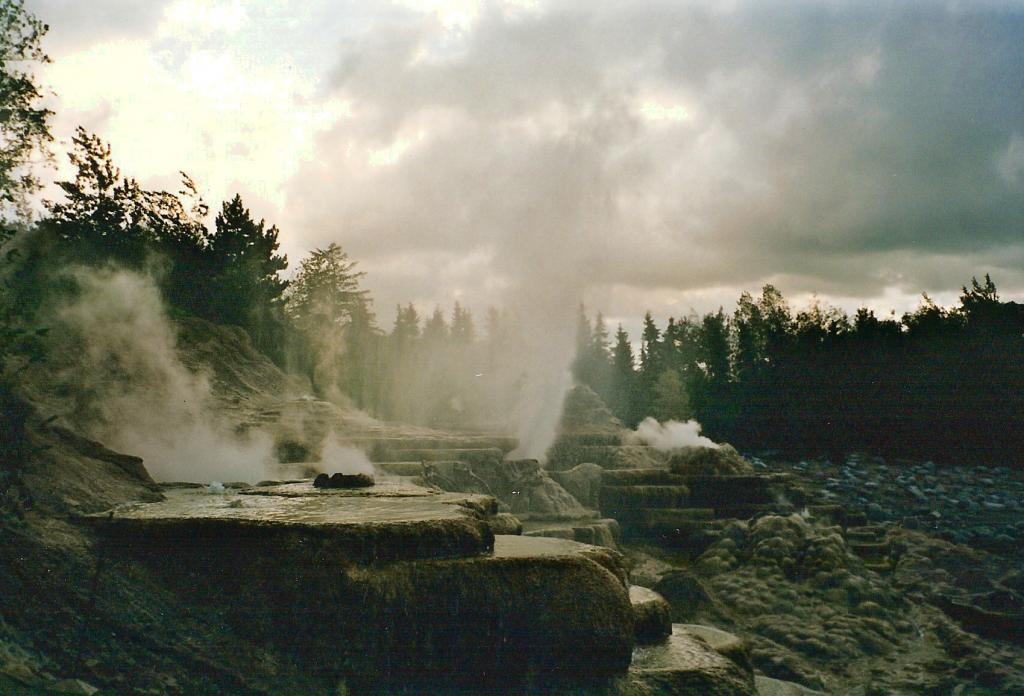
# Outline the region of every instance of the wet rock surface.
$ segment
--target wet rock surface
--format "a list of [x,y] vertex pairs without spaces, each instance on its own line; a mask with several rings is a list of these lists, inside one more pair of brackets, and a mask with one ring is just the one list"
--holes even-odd
[[157,542],[164,548],[190,548],[202,541],[208,552],[245,541],[255,544],[279,544],[297,554],[290,562],[311,562],[311,555],[329,546],[332,554],[358,563],[417,558],[458,557],[488,552],[492,547],[494,535],[486,521],[496,509],[493,499],[483,496],[451,494],[397,484],[384,484],[368,488],[346,489],[315,488],[308,482],[250,489],[232,494],[211,494],[205,489],[176,489],[166,491],[166,500],[157,503],[124,505],[108,512],[79,518],[99,531],[145,553]]
[[708,694],[712,696],[754,696],[756,692],[752,673],[745,670],[710,646],[706,641],[681,626],[674,626],[672,635],[666,642],[657,645],[640,647],[634,653],[632,666],[629,675],[623,679],[618,693],[624,696],[635,694]]
[[642,645],[656,644],[668,638],[672,631],[672,625],[669,603],[656,592],[647,588],[635,585],[630,585],[629,594],[634,614],[634,633],[637,644]]

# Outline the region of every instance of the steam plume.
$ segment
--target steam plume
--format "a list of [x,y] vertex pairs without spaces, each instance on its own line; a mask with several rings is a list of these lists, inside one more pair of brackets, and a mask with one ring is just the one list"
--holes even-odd
[[229,427],[216,418],[208,379],[190,372],[177,358],[175,332],[164,312],[158,290],[149,278],[125,271],[77,269],[73,274],[81,290],[79,296],[59,312],[59,318],[79,339],[81,353],[75,378],[90,406],[89,434],[118,450],[141,456],[154,479],[166,481],[255,481],[265,477],[273,461],[270,437],[259,432],[244,440],[231,433]]
[[649,417],[641,422],[631,437],[635,440],[652,446],[660,450],[669,450],[684,447],[692,447],[716,448],[720,446],[710,439],[700,434],[701,428],[700,424],[694,420],[683,422],[671,420],[661,424],[653,418]]

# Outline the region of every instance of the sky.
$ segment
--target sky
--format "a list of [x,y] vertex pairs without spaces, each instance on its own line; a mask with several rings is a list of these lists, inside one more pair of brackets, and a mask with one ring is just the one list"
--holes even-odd
[[337,242],[358,262],[385,327],[396,303],[414,302],[424,312],[459,301],[477,311],[526,299],[533,307],[585,304],[635,332],[646,309],[659,318],[733,307],[739,293],[773,282],[798,308],[813,295],[851,310],[863,304],[882,312],[912,310],[925,290],[941,304],[952,304],[971,277],[991,273],[1005,298],[1024,297],[1024,2],[744,2],[740,0],[682,2],[405,0],[394,3],[311,0],[28,0],[28,8],[52,27],[44,45],[54,61],[40,75],[51,90],[59,151],[79,124],[108,140],[121,171],[152,187],[174,188],[180,169],[189,172],[214,207],[238,191],[255,214],[280,227],[282,247],[294,267],[310,249]]

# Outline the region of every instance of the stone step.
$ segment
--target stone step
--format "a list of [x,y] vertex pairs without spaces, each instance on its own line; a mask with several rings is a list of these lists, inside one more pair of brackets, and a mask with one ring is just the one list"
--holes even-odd
[[714,514],[717,519],[729,519],[748,520],[758,515],[767,514],[777,514],[786,515],[791,514],[794,510],[793,506],[782,503],[769,503],[765,504],[746,504],[722,505],[714,507]]
[[372,453],[375,449],[391,451],[391,452],[414,449],[464,449],[497,448],[506,453],[515,449],[517,442],[515,438],[498,436],[448,436],[434,437],[430,436],[416,437],[389,437],[357,436],[345,438],[344,443]]
[[773,484],[773,479],[759,475],[738,475],[734,476],[712,476],[686,477],[687,485],[690,489],[691,500],[694,505],[705,507],[733,506],[741,504],[764,504],[774,502],[774,497],[769,490],[769,486]]
[[596,519],[592,520],[577,520],[557,521],[529,520],[523,524],[523,536],[545,537],[567,539],[583,543],[615,549],[619,548],[617,544],[620,535],[620,528],[618,522],[613,519]]
[[670,613],[670,605],[660,594],[648,588],[635,585],[630,585],[629,594],[634,616],[634,632],[636,643],[640,645],[648,645],[664,641],[672,632],[672,623]]
[[711,647],[708,643],[677,624],[668,640],[656,645],[638,647],[634,652],[633,661],[628,674],[619,681],[615,694],[705,694],[711,696],[757,696],[753,673],[743,668]]
[[642,469],[607,469],[603,471],[601,479],[602,484],[608,486],[664,485],[685,485],[685,477],[673,474],[666,469],[652,468]]
[[746,671],[752,671],[751,648],[749,642],[733,634],[713,626],[697,624],[680,624],[678,627],[700,638],[709,644],[713,649],[734,662]]
[[375,462],[444,461],[456,461],[474,463],[500,462],[504,457],[504,452],[499,448],[462,448],[396,449],[385,448],[370,452],[370,460]]
[[627,540],[658,543],[695,557],[704,551],[719,537],[721,523],[711,518],[714,511],[695,509],[652,509],[640,511],[633,519],[621,520],[623,538]]
[[496,535],[521,535],[523,532],[523,523],[515,516],[509,513],[499,513],[490,517],[485,520],[492,532]]
[[549,452],[547,467],[553,470],[568,470],[581,463],[594,463],[605,469],[614,470],[641,468],[649,468],[664,460],[664,454],[651,447],[634,445],[611,446],[599,445],[561,445],[557,443]]
[[[164,554],[177,546],[192,555],[239,554],[254,543],[257,551],[265,545],[294,546],[297,556],[288,562],[313,561],[323,546],[330,545],[331,553],[360,565],[386,561],[477,556],[491,551],[494,535],[488,522],[497,512],[496,499],[485,495],[443,493],[405,484],[381,483],[368,488],[350,489],[313,488],[311,481],[211,494],[204,488],[166,489],[164,501],[121,507],[108,512],[84,517],[80,520],[142,553]],[[303,544],[300,539],[313,536],[317,543]]]
[[690,498],[687,486],[672,486],[640,485],[638,486],[602,486],[599,495],[600,510],[604,515],[620,519],[633,517],[641,510],[655,508],[682,508],[687,506]]

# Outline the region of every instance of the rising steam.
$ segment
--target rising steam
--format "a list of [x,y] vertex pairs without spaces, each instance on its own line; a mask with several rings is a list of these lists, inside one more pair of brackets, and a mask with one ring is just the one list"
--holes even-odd
[[701,435],[701,426],[696,420],[689,420],[685,422],[671,420],[661,424],[653,418],[649,417],[642,421],[631,435],[631,439],[654,447],[664,451],[684,447],[719,448],[718,444],[706,437]]
[[243,440],[216,417],[208,379],[190,372],[177,357],[175,331],[165,315],[159,292],[149,278],[125,271],[80,269],[72,273],[81,291],[74,301],[59,311],[58,318],[79,339],[76,343],[81,353],[75,378],[90,406],[89,434],[117,450],[141,456],[150,474],[158,481],[256,481],[267,476],[273,463],[271,438],[258,432]]
[[360,474],[375,475],[375,470],[367,455],[362,450],[340,443],[333,432],[327,438],[322,447],[320,462],[314,465],[323,473],[340,473],[348,475]]

